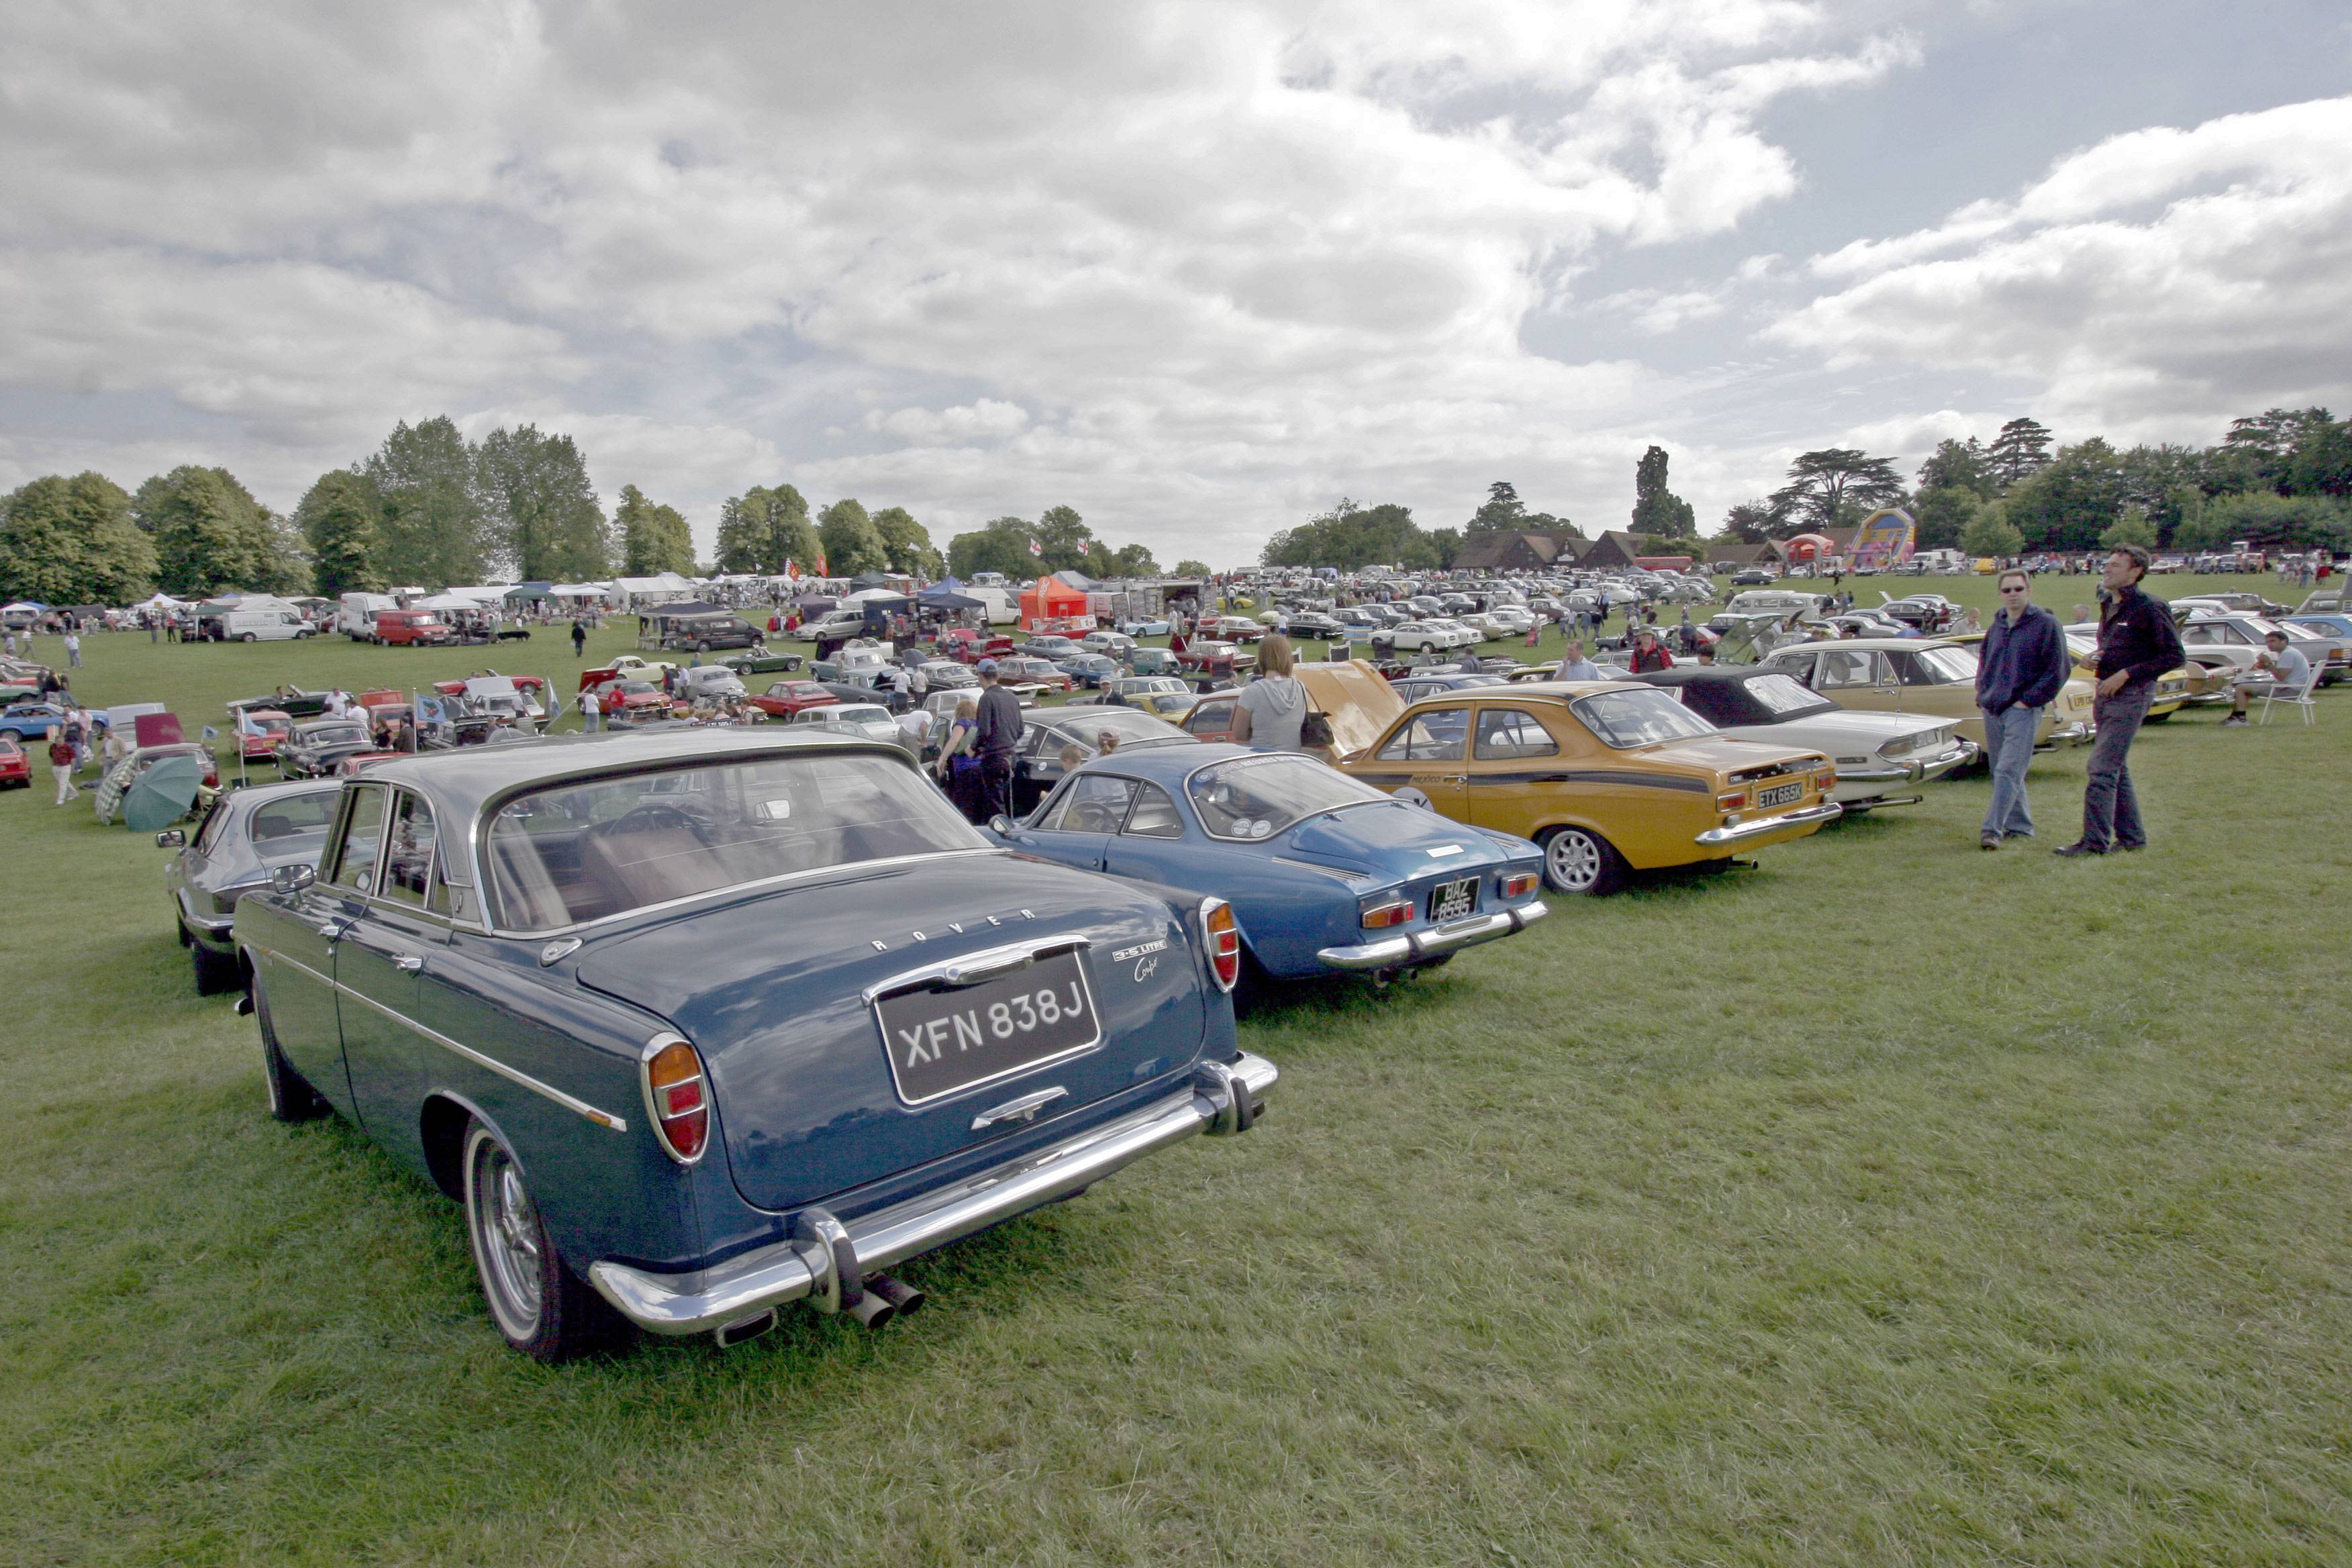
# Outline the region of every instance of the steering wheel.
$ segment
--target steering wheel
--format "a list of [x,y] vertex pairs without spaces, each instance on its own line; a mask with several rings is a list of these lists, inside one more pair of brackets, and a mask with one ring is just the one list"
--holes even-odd
[[666,830],[684,830],[701,841],[705,837],[700,824],[690,815],[676,806],[658,802],[641,803],[620,816],[599,826],[596,832],[610,836]]

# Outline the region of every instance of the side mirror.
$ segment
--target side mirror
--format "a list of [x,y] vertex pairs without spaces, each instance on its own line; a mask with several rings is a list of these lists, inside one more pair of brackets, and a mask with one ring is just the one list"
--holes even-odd
[[298,863],[278,866],[270,870],[269,880],[271,889],[281,895],[299,892],[313,884],[316,879],[316,869],[312,865]]
[[158,847],[172,848],[185,847],[186,837],[184,830],[175,828],[160,831],[155,836],[155,841]]
[[1010,837],[1013,831],[1014,825],[1011,818],[1003,813],[993,815],[988,825],[991,830],[1001,837]]

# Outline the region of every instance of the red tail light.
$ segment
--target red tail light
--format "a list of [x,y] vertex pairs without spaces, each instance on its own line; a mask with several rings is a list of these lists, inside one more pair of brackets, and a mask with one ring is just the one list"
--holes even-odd
[[1540,880],[1539,873],[1527,872],[1506,877],[1501,883],[1502,897],[1507,900],[1518,898],[1533,891]]
[[1748,795],[1744,790],[1717,795],[1716,804],[1719,811],[1733,811],[1744,808],[1748,803]]
[[654,1129],[666,1152],[680,1163],[690,1164],[698,1160],[707,1145],[709,1125],[708,1085],[702,1064],[692,1045],[674,1035],[658,1036],[647,1047],[644,1064],[646,1100]]
[[1230,906],[1225,901],[1213,897],[1204,900],[1202,909],[1202,921],[1213,973],[1221,990],[1230,993],[1237,983],[1240,972],[1241,944],[1236,923]]
[[1394,899],[1362,907],[1360,924],[1365,929],[1383,929],[1405,923],[1413,916],[1414,905],[1410,900]]

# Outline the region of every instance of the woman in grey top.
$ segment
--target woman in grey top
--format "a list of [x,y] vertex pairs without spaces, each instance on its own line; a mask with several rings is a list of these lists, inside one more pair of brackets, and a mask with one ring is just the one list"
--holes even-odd
[[1294,673],[1295,658],[1290,641],[1279,633],[1264,637],[1258,651],[1258,675],[1243,689],[1237,700],[1233,732],[1234,740],[1260,751],[1302,752],[1301,727],[1307,710],[1307,691]]

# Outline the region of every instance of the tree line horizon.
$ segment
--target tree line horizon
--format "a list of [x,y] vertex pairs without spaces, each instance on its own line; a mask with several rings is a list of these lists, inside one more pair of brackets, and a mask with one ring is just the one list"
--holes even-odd
[[[780,574],[787,564],[842,578],[877,570],[927,576],[1076,571],[1105,579],[1163,574],[1149,546],[1110,546],[1066,504],[1030,519],[1006,515],[951,538],[944,553],[908,510],[843,498],[815,510],[793,485],[755,486],[722,503],[713,561],[698,563],[685,516],[626,483],[608,520],[572,437],[525,425],[470,440],[445,415],[413,426],[402,421],[369,457],[319,477],[289,516],[271,511],[225,468],[185,464],[127,491],[98,472],[38,477],[0,500],[0,596],[54,604],[128,604],[161,589],[184,598],[234,590],[328,596],[400,585],[445,586],[490,580],[572,581],[661,574]],[[1880,506],[1906,506],[1917,522],[1920,548],[1957,547],[1979,557],[2086,551],[2124,542],[2194,551],[2244,539],[2267,547],[2352,549],[2352,424],[2316,407],[2238,417],[2215,446],[2142,445],[2119,449],[2096,435],[2067,446],[2032,417],[2011,418],[1990,438],[1943,439],[1906,488],[1890,458],[1838,447],[1800,453],[1779,490],[1729,508],[1714,541],[1755,542],[1852,525]],[[1259,557],[1263,565],[1444,569],[1475,534],[1508,530],[1583,534],[1570,519],[1527,508],[1511,482],[1497,480],[1464,524],[1423,529],[1405,505],[1349,500],[1270,536]],[[1638,461],[1628,531],[1649,554],[1698,553],[1704,548],[1692,507],[1669,489],[1667,451],[1653,444]],[[1188,558],[1169,570],[1176,576],[1208,576],[1207,563]]]

